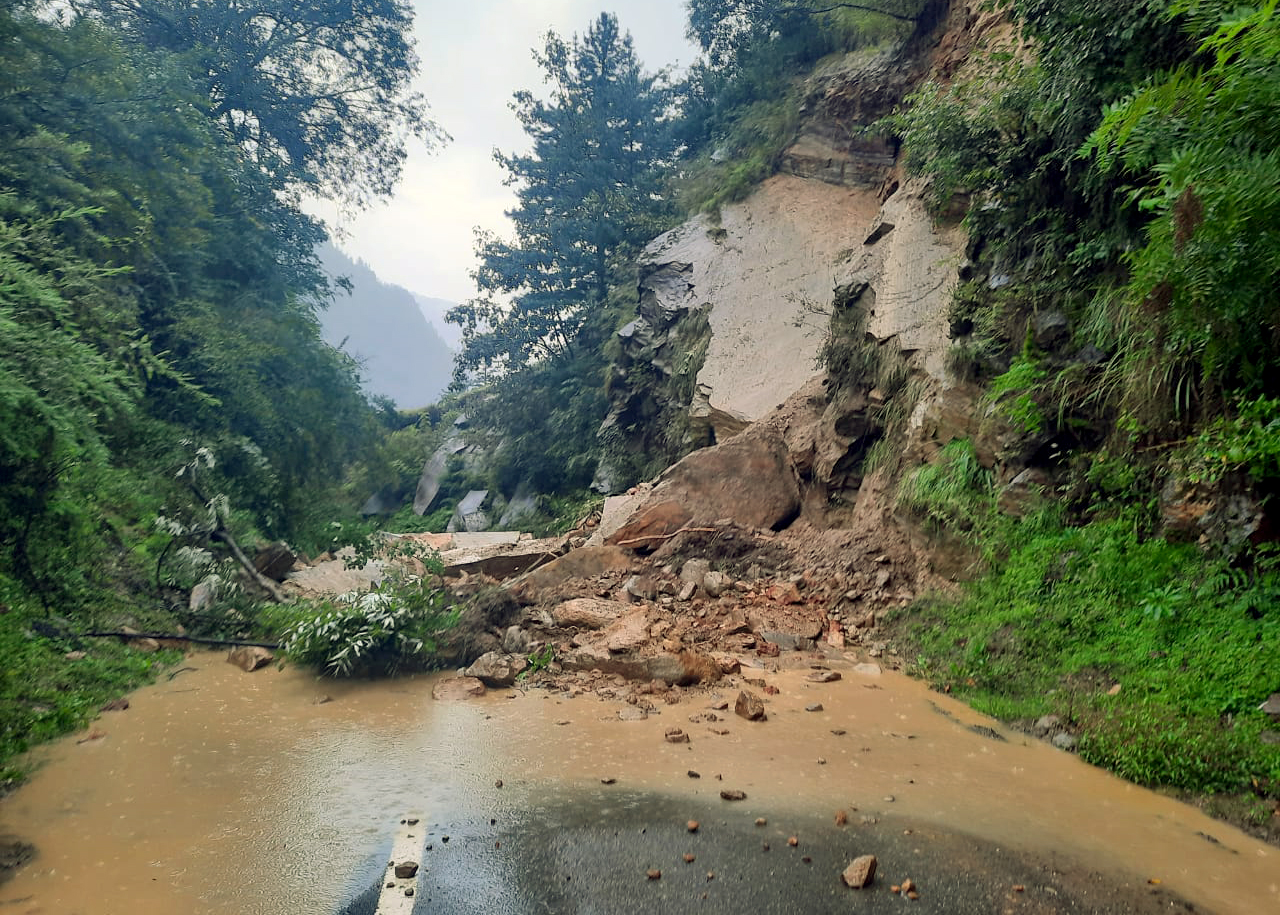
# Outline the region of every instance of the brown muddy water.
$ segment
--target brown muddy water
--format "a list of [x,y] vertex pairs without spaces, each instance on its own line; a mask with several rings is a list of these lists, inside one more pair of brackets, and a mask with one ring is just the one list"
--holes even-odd
[[[743,817],[765,808],[830,819],[839,808],[849,812],[849,831],[907,822],[1078,867],[1134,894],[1164,893],[1217,913],[1280,913],[1280,851],[1169,799],[1122,782],[1038,741],[1016,734],[899,674],[863,675],[846,668],[842,681],[810,683],[801,670],[764,675],[781,690],[768,701],[769,721],[754,724],[719,711],[719,722],[691,722],[710,702],[699,692],[643,721],[621,721],[619,700],[505,689],[465,703],[433,702],[434,675],[357,685],[323,681],[299,670],[242,672],[215,654],[197,654],[185,662],[194,669],[132,694],[129,710],[104,714],[91,728],[40,750],[41,766],[27,785],[0,803],[0,831],[36,844],[39,856],[0,888],[0,915],[110,915],[114,913],[332,913],[379,880],[396,826],[407,815],[440,825],[466,814],[500,819],[527,808],[607,791],[660,794],[669,801],[718,805],[721,788],[741,788],[752,800]],[[692,742],[668,744],[663,731],[678,725]],[[724,686],[720,693],[732,703],[737,688]]]

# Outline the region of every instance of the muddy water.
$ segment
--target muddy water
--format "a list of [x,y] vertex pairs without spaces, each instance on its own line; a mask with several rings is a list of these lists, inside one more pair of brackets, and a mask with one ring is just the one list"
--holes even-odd
[[[923,823],[1079,865],[1139,889],[1151,881],[1211,912],[1280,912],[1280,852],[1176,802],[1126,784],[1041,743],[1003,731],[1004,740],[971,729],[999,726],[899,675],[867,676],[848,671],[834,684],[811,684],[800,670],[767,675],[782,691],[768,702],[769,721],[689,722],[708,702],[698,695],[641,722],[618,720],[621,703],[594,697],[500,691],[464,704],[433,702],[430,676],[377,684],[336,684],[293,670],[243,673],[212,654],[191,657],[192,670],[132,695],[132,706],[43,751],[45,763],[27,786],[0,804],[0,830],[36,843],[40,857],[0,889],[0,913],[262,913],[334,911],[378,878],[398,819],[415,814],[437,823],[469,815],[502,817],[539,802],[601,790],[601,778],[616,778],[619,791],[654,791],[717,803],[721,787],[743,788],[754,804],[829,815],[843,807],[857,830],[862,817]],[[691,734],[690,744],[667,744],[662,732],[677,725]]]

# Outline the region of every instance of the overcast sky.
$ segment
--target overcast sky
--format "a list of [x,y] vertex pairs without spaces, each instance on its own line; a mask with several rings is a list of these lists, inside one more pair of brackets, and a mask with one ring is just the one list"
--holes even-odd
[[647,71],[675,64],[686,67],[695,58],[695,48],[685,40],[685,0],[511,0],[415,0],[418,49],[423,64],[419,87],[429,100],[435,118],[454,140],[433,155],[415,143],[394,200],[351,218],[340,218],[322,207],[320,212],[338,234],[335,242],[349,254],[369,263],[380,278],[425,296],[463,301],[475,294],[469,275],[473,265],[473,227],[508,232],[504,212],[514,204],[514,194],[501,183],[505,174],[492,160],[494,147],[507,152],[527,149],[526,138],[508,105],[515,90],[542,88],[542,72],[532,60],[532,49],[543,47],[548,28],[565,37],[582,32],[604,11],[616,14],[623,29],[632,33],[638,57]]

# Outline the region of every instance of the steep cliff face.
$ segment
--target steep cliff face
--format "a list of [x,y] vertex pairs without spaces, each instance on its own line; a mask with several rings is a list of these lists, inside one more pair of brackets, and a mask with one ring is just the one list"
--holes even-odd
[[[999,21],[957,2],[938,4],[929,25],[896,51],[851,55],[821,68],[805,84],[798,136],[782,157],[781,172],[741,203],[723,207],[717,221],[703,214],[650,243],[641,262],[639,318],[620,333],[622,352],[611,383],[612,410],[601,431],[615,458],[606,460],[596,486],[607,493],[630,481],[617,465],[619,452],[658,454],[668,459],[726,438],[761,420],[821,372],[820,355],[832,337],[853,324],[879,352],[874,361],[917,379],[912,391],[924,401],[947,388],[945,361],[950,340],[946,309],[964,259],[965,238],[955,222],[938,224],[925,210],[922,185],[902,180],[893,143],[863,134],[862,127],[889,113],[926,78],[946,79],[964,62],[972,46]],[[844,419],[829,422],[836,439],[823,453],[852,449],[818,464],[835,489],[857,488],[858,479],[840,471],[859,460],[883,428],[883,392],[869,375],[859,392],[832,392]],[[925,408],[918,405],[914,425],[919,428]]]

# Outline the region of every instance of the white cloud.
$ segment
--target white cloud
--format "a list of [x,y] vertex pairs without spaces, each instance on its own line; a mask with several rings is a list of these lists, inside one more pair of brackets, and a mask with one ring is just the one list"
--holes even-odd
[[540,89],[543,76],[531,57],[549,28],[566,37],[583,32],[602,11],[616,12],[623,28],[633,32],[638,56],[649,71],[693,60],[694,50],[684,39],[684,0],[621,0],[607,7],[593,0],[466,0],[446,4],[435,0],[416,0],[418,48],[423,70],[418,84],[432,105],[433,114],[455,141],[432,156],[418,146],[411,151],[400,187],[392,200],[351,218],[340,219],[322,202],[313,208],[343,234],[338,243],[346,252],[369,263],[382,279],[423,295],[463,301],[475,293],[469,275],[473,265],[473,226],[502,232],[507,224],[502,212],[514,204],[512,192],[502,184],[504,173],[491,159],[494,147],[509,151],[525,148],[525,138],[508,104],[516,89]]

